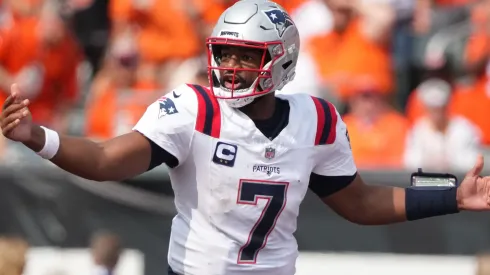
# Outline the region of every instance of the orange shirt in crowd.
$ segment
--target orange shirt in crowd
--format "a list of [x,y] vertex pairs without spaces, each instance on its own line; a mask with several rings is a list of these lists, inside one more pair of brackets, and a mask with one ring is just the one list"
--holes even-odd
[[[423,103],[417,95],[417,90],[415,90],[409,95],[406,106],[405,111],[406,116],[411,125],[412,124],[419,119],[427,115],[427,110]],[[453,87],[452,95],[459,94],[464,94],[471,91],[474,88],[464,85],[460,85]],[[448,108],[449,114],[453,115],[456,114],[456,110],[455,110],[457,103],[453,95],[449,101]]]
[[[24,18],[22,19],[17,19],[15,23],[3,36],[3,40],[0,46],[0,65],[9,73],[14,76],[21,71],[24,67],[35,63],[41,66],[43,70],[43,84],[40,92],[36,97],[31,100],[30,110],[35,121],[41,122],[49,124],[58,107],[78,99],[77,67],[81,58],[81,53],[75,41],[71,36],[67,35],[56,45],[47,47],[43,45],[37,33],[37,29],[39,21],[34,18]],[[0,101],[4,101],[10,91],[0,91]]]
[[210,25],[214,25],[217,21],[222,13],[230,6],[239,0],[230,0],[226,1],[220,0],[192,0],[195,8],[200,14],[202,18],[206,23]]
[[[197,55],[202,47],[199,43],[195,30],[196,27],[190,19],[182,1],[166,0],[132,1],[133,0],[114,0],[110,2],[110,17],[116,26],[123,24],[130,24],[137,25],[139,29],[138,36],[139,49],[144,62],[162,63],[173,58],[184,59]],[[148,6],[138,7],[134,5],[139,2],[149,2]]]
[[488,80],[480,80],[470,91],[455,93],[453,97],[453,101],[452,112],[464,116],[478,126],[482,132],[482,143],[490,146],[490,121],[489,117],[490,103],[490,90]]
[[419,118],[421,118],[426,115],[427,112],[425,107],[422,102],[418,97],[417,92],[417,90],[415,90],[410,93],[405,108],[405,113],[408,120],[410,124],[412,124],[416,122]]
[[353,155],[356,165],[362,169],[390,168],[395,169],[403,168],[403,155],[405,147],[405,140],[409,128],[408,123],[403,116],[394,111],[389,111],[371,125],[366,125],[360,120],[351,114],[347,114],[343,119],[347,126],[350,138]]
[[[481,79],[477,83],[471,86],[462,86],[454,89],[448,108],[449,115],[460,115],[468,119],[478,127],[479,127],[483,134],[482,143],[486,144],[490,144],[490,121],[488,118],[488,110],[490,110],[490,91],[487,92],[487,86],[488,84],[485,79]],[[419,119],[426,115],[427,112],[425,107],[417,95],[417,91],[413,91],[409,97],[406,108],[406,113],[408,121],[412,124]]]
[[121,100],[120,91],[111,82],[100,85],[93,85],[98,89],[93,91],[93,97],[88,105],[86,115],[86,135],[95,139],[108,139],[118,135],[118,127],[125,127],[134,126],[144,113],[151,102],[143,102],[142,97],[148,96],[148,93],[154,91],[158,88],[156,84],[148,83],[137,83],[131,87],[127,98]]
[[360,29],[360,21],[354,21],[349,25],[344,33],[332,32],[326,35],[313,37],[307,44],[307,50],[309,51],[316,63],[318,72],[325,84],[333,87],[340,97],[345,98],[357,90],[362,89],[374,89],[386,93],[391,92],[394,84],[392,75],[390,51],[386,48],[365,38]]
[[[480,73],[476,81],[471,87],[469,92],[456,93],[454,97],[454,102],[453,111],[458,114],[463,115],[477,125],[481,129],[483,136],[482,143],[489,145],[490,143],[490,121],[489,117],[490,103],[490,71],[488,70],[490,51],[490,35],[482,30],[483,31],[474,33],[468,41],[465,54],[465,62],[470,65],[484,60],[487,64],[487,69]],[[473,12],[473,19],[474,24],[483,23],[488,19],[487,14],[481,14],[482,10],[475,9]]]
[[[465,117],[471,121],[480,128],[483,134],[483,138],[482,142],[485,144],[490,144],[490,121],[487,114],[490,109],[490,78],[489,72],[481,72],[474,84],[463,86],[458,86],[454,88],[452,97],[449,106],[449,113],[453,115],[460,115]],[[465,52],[465,61],[467,65],[471,65],[487,59],[490,54],[490,36],[484,31],[477,31],[470,36]],[[418,98],[415,90],[409,97],[406,108],[406,113],[408,118],[412,123],[427,113],[425,108]],[[472,22],[475,30],[484,29],[488,19],[487,14],[483,7],[476,6],[472,11]]]

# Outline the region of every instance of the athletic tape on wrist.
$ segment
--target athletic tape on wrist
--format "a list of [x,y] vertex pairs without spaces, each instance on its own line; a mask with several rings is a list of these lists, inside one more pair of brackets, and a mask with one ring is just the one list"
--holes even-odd
[[49,159],[51,159],[55,156],[59,149],[60,145],[60,140],[59,136],[57,132],[45,127],[41,126],[45,133],[45,143],[43,148],[41,151],[37,152],[38,155],[45,159],[51,160]]
[[411,221],[431,217],[457,213],[459,212],[456,198],[457,188],[455,187],[442,190],[419,189],[407,188],[405,190],[405,203],[407,220]]

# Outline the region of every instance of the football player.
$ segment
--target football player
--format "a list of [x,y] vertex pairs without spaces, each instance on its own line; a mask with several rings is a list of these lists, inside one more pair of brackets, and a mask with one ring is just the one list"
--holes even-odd
[[456,213],[462,210],[489,210],[490,178],[478,176],[484,165],[481,157],[458,187],[435,190],[366,185],[358,173],[352,156],[346,127],[334,106],[325,100],[304,94],[278,95],[273,94],[293,79],[300,46],[298,30],[285,10],[273,2],[262,0],[241,0],[226,10],[219,19],[211,36],[207,39],[209,87],[186,84],[172,90],[150,105],[132,132],[100,143],[83,138],[61,135],[52,130],[32,123],[28,103],[16,85],[12,85],[11,94],[4,104],[1,119],[2,133],[9,139],[21,142],[41,156],[67,171],[90,180],[103,181],[120,181],[136,176],[162,164],[168,165],[178,213],[173,220],[168,258],[169,274],[190,275],[232,274],[267,275],[291,275],[295,273],[295,261],[299,253],[294,235],[300,204],[309,188],[330,207],[344,218],[354,223],[366,225],[386,224]]

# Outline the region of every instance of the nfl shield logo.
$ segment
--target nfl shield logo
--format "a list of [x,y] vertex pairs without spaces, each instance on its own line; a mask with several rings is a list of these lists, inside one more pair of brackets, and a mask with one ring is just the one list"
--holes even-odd
[[265,158],[270,159],[274,158],[275,156],[275,149],[271,147],[267,147],[265,150]]

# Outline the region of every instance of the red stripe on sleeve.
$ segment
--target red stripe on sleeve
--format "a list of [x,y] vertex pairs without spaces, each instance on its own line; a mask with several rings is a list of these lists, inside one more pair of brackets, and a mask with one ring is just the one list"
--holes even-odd
[[211,136],[215,138],[219,138],[220,137],[221,125],[221,116],[220,107],[218,102],[214,95],[208,88],[204,87],[203,87],[208,94],[211,99],[214,112],[213,111],[212,127]]
[[329,102],[327,102],[332,119],[331,125],[329,131],[329,132],[326,144],[331,144],[335,142],[336,136],[336,130],[337,122],[338,118],[337,113],[333,104]]
[[317,127],[315,139],[315,145],[318,145],[320,141],[324,129],[325,121],[325,113],[323,108],[318,98],[314,97],[312,97],[313,100],[316,108],[317,114]]
[[203,132],[205,123],[206,115],[206,106],[205,101],[203,97],[192,85],[188,84],[189,87],[193,89],[197,97],[198,103],[198,112],[197,116],[195,129],[200,132]]

